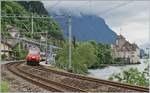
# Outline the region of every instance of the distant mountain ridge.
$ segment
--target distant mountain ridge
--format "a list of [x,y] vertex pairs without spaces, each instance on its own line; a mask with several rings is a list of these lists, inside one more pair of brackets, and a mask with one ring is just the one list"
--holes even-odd
[[[76,40],[79,41],[88,41],[93,40],[97,42],[105,43],[106,44],[110,44],[115,43],[117,35],[113,30],[112,31],[105,22],[104,19],[101,18],[94,15],[83,15],[82,13],[82,16],[72,16],[72,35],[75,36]],[[65,35],[68,35],[68,31],[65,27],[64,31]],[[57,21],[62,25],[64,25],[60,22],[62,21]]]

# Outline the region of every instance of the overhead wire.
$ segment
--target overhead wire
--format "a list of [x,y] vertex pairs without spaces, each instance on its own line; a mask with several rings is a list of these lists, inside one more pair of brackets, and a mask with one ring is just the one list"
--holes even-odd
[[127,1],[129,2],[122,3],[113,7],[110,8],[105,10],[98,13],[99,15],[102,14],[107,14],[109,12],[114,11],[114,10],[125,6],[131,3],[132,2],[134,1]]
[[[102,14],[106,14],[105,15],[109,13],[110,12],[114,11],[114,10],[125,6],[131,3],[132,2],[134,1],[127,1],[129,2],[122,3],[113,7],[107,9],[98,13],[98,15]],[[89,8],[92,14],[92,9],[91,11],[92,7],[92,3],[91,5],[92,1],[93,0],[89,0]],[[93,27],[94,26],[89,27],[92,29]]]

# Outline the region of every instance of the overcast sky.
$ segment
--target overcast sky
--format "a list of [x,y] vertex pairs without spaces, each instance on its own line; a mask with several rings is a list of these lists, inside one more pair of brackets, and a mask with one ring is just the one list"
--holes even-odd
[[129,41],[132,43],[134,42],[138,44],[139,45],[141,45],[148,42],[149,34],[149,20],[150,22],[149,15],[149,11],[150,1],[109,1],[87,1],[62,1],[58,0],[60,1],[41,1],[43,2],[46,9],[50,12],[54,12],[58,14],[60,14],[64,12],[69,13],[73,14],[71,15],[81,16],[81,13],[84,14],[96,15],[103,18],[108,26],[114,31],[118,34],[120,34],[120,33],[126,37],[128,41]]

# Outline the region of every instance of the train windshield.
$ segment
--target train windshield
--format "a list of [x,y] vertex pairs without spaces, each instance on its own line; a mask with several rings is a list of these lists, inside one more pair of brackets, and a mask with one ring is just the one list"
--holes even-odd
[[29,50],[29,54],[35,55],[39,54],[39,51],[32,49],[34,50]]

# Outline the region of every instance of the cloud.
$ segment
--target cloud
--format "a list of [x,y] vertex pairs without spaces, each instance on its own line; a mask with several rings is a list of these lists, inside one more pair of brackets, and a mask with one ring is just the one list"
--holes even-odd
[[[109,24],[109,25],[115,32],[119,34],[121,31],[121,35],[122,33],[130,42],[134,42],[138,44],[139,45],[141,45],[148,42],[149,36],[149,21],[150,23],[148,7],[144,6],[146,7],[140,6],[133,6],[131,7],[127,7],[128,11],[127,11],[124,9],[120,9],[120,10],[115,12],[117,13],[116,14],[118,13],[119,14],[114,16],[112,13],[113,16],[111,16],[108,18],[103,18],[106,19],[107,24]],[[120,28],[122,29],[120,32]],[[121,10],[123,11],[122,12],[120,11]]]
[[148,42],[149,20],[148,14],[150,3],[150,1],[92,1],[88,1],[84,0],[86,1],[41,1],[45,4],[44,5],[49,12],[50,13],[62,14],[65,13],[70,13],[73,15],[77,16],[81,16],[81,14],[85,14],[96,15],[103,18],[110,28],[117,33],[119,33],[120,32],[120,28],[122,29],[121,33],[128,39],[126,40],[132,41],[130,42],[135,42],[139,45],[143,44],[147,42]]

